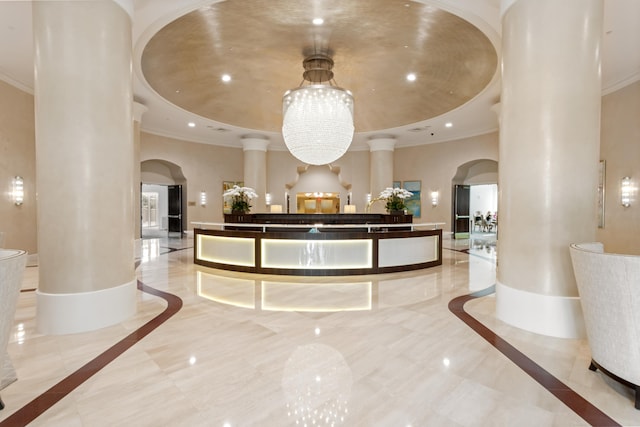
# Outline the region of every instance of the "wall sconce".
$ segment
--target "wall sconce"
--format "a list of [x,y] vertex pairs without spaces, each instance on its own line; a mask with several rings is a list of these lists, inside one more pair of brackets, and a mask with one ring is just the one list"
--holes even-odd
[[282,205],[270,205],[270,212],[273,213],[281,213],[283,212],[283,208]]
[[438,191],[432,191],[431,194],[431,203],[433,207],[436,207],[438,205],[439,193]]
[[201,191],[200,194],[200,205],[203,207],[205,207],[207,202],[207,196],[205,191]]
[[366,204],[369,204],[371,202],[372,198],[372,197],[371,193],[367,193],[365,197]]
[[633,189],[632,185],[631,178],[627,176],[622,178],[621,185],[621,202],[622,206],[627,207],[631,206],[632,193]]
[[22,205],[24,200],[24,182],[23,178],[19,176],[15,176],[12,181],[12,198],[15,205],[18,206]]
[[265,196],[265,202],[267,206],[271,205],[272,197],[270,193],[266,193]]
[[356,205],[346,204],[345,206],[344,204],[344,210],[343,208],[344,213],[356,213]]

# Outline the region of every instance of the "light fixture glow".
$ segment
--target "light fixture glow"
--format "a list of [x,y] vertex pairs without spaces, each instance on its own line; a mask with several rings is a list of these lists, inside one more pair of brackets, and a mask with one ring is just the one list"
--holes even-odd
[[24,201],[24,182],[23,178],[19,176],[15,176],[12,181],[12,198],[15,205],[18,206],[22,205]]
[[431,202],[434,207],[438,205],[439,193],[438,191],[432,191],[431,194]]
[[272,195],[270,193],[266,193],[265,196],[265,202],[267,206],[269,206],[271,205]]
[[196,126],[197,125],[193,122],[189,122],[188,125],[188,126],[192,128]]
[[415,81],[416,79],[417,78],[415,73],[409,73],[408,75],[407,73],[406,79],[411,82]]
[[205,191],[201,191],[200,194],[200,205],[203,207],[205,207],[207,203],[207,196]]
[[448,123],[445,123],[445,127],[450,128],[454,125],[450,122],[446,122]]
[[319,18],[314,18],[312,22],[313,24],[318,26],[323,24],[324,22],[323,18],[321,18],[317,17]]
[[230,82],[231,80],[231,76],[228,74],[224,74],[221,76],[221,80],[224,82]]
[[303,62],[304,69],[303,78],[312,84],[293,89],[286,92],[283,97],[283,123],[282,130],[285,143],[292,155],[303,162],[314,165],[322,165],[330,163],[341,157],[347,150],[351,144],[354,135],[353,114],[354,103],[352,94],[347,90],[328,84],[321,84],[333,80],[333,61],[328,55],[317,54],[306,58]]
[[627,176],[622,178],[621,185],[621,202],[622,206],[627,207],[631,206],[632,193],[633,189],[632,185],[631,178]]

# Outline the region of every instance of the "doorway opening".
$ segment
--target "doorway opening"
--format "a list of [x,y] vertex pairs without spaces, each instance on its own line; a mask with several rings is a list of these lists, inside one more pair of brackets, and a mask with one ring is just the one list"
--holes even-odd
[[181,209],[182,203],[182,185],[141,184],[141,238],[147,238],[170,237],[180,237],[182,234],[182,213]]
[[469,239],[473,233],[497,233],[498,221],[498,190],[497,186],[498,178],[498,164],[495,160],[481,159],[465,163],[458,167],[457,173],[452,180],[453,193],[452,222],[453,239]]
[[186,222],[186,197],[184,193],[186,188],[186,180],[179,166],[163,160],[146,160],[141,163],[140,212],[140,238],[176,237],[183,238]]

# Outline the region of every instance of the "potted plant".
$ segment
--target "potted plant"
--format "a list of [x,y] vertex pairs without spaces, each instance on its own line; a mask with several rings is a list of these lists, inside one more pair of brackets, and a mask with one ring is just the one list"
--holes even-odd
[[246,214],[250,212],[251,205],[250,201],[258,196],[255,190],[249,187],[241,187],[235,184],[232,188],[224,192],[223,197],[231,197],[231,208],[232,214]]
[[389,214],[404,214],[406,209],[405,200],[414,194],[405,189],[401,188],[392,188],[388,187],[380,193],[378,199],[385,201],[385,208]]

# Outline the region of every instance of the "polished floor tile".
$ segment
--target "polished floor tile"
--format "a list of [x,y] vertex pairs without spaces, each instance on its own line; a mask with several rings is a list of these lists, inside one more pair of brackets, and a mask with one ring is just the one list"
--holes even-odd
[[[468,240],[446,240],[442,266],[426,270],[375,276],[312,278],[264,276],[225,272],[193,265],[192,239],[145,239],[137,272],[141,284],[181,298],[182,307],[105,366],[64,396],[29,424],[35,426],[231,426],[567,426],[589,424],[449,310],[452,299],[493,286],[495,279],[495,236],[483,234]],[[35,293],[28,290],[37,287],[37,267],[28,267],[26,273],[9,350],[20,379],[1,393],[7,408],[0,412],[0,425],[6,425],[21,408],[155,318],[170,306],[163,298],[143,290],[138,293],[138,315],[120,324],[89,333],[44,337],[35,331]],[[495,299],[490,295],[466,301],[463,310],[621,425],[640,425],[640,412],[633,408],[633,392],[588,369],[589,351],[586,341],[543,337],[505,325],[494,317]]]

